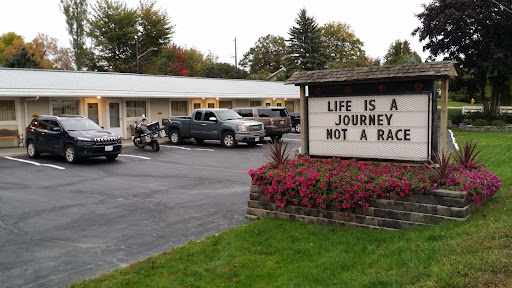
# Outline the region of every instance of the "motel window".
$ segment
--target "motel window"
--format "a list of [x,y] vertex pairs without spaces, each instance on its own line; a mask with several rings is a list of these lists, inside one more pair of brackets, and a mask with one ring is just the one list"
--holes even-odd
[[254,107],[261,106],[261,101],[250,101],[250,107]]
[[208,108],[215,108],[215,103],[208,103]]
[[282,105],[283,104],[279,102],[275,105],[277,105],[277,107],[281,107]]
[[146,114],[146,101],[142,100],[127,100],[126,103],[126,116],[129,117],[140,117],[144,114]]
[[271,106],[271,103],[267,102],[266,101],[265,106]]
[[52,100],[52,111],[54,116],[71,115],[78,115],[80,114],[79,109],[79,101],[77,100]]
[[219,101],[219,108],[232,109],[232,101]]
[[201,107],[201,103],[194,103],[193,105],[194,109],[200,109]]
[[188,112],[187,101],[171,101],[171,112],[172,116],[187,116],[188,114]]
[[13,100],[0,100],[0,121],[14,121],[16,120],[15,107],[15,101]]
[[294,109],[294,101],[285,101],[285,106],[288,112],[292,113],[295,112]]

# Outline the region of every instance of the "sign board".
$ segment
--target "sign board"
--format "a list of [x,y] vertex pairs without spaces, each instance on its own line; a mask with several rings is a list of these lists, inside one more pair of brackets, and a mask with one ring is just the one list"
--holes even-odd
[[338,95],[347,93],[336,93],[341,89],[331,89],[326,97],[317,89],[308,98],[308,108],[309,154],[313,156],[330,156],[354,158],[381,159],[408,161],[428,161],[432,156],[433,133],[432,128],[434,121],[433,116],[433,93],[422,91],[409,91],[389,93],[359,95]]

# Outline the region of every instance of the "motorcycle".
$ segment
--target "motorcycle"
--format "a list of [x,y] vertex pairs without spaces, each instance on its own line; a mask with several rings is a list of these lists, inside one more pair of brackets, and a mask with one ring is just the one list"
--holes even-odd
[[135,146],[142,149],[146,146],[151,145],[152,150],[156,152],[160,150],[160,146],[157,139],[160,137],[165,137],[164,133],[164,127],[159,125],[159,123],[155,121],[147,124],[146,126],[142,124],[148,120],[145,117],[145,115],[142,115],[142,119],[140,123],[136,121],[134,125],[132,139]]

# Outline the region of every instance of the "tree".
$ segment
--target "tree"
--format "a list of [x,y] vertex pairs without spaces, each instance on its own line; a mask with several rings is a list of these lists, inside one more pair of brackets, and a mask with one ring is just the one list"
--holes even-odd
[[205,58],[203,54],[197,50],[193,48],[189,49],[185,49],[184,51],[185,55],[184,65],[189,69],[189,76],[192,77],[197,77],[203,74],[203,72],[205,68]]
[[34,59],[40,64],[41,68],[46,69],[56,69],[73,70],[73,62],[71,58],[71,49],[59,47],[57,39],[41,33],[38,33],[36,37],[33,41],[26,44],[30,52],[34,53]]
[[136,52],[135,54],[136,37],[139,35],[137,10],[128,8],[126,4],[118,0],[98,0],[93,7],[93,14],[89,24],[90,26],[89,35],[94,41],[100,59],[106,63],[107,69],[118,72],[134,72],[136,69]]
[[0,36],[0,65],[4,64],[4,55],[5,50],[7,47],[12,45],[13,41],[17,39],[22,41],[23,43],[23,37],[13,32],[7,32],[9,33],[5,33]]
[[[496,117],[501,100],[510,96],[509,82],[512,72],[512,14],[492,1],[453,0],[449,1],[435,0],[428,5],[423,5],[424,11],[417,15],[423,25],[413,30],[413,35],[419,35],[420,41],[427,41],[423,49],[430,52],[430,61],[438,56],[445,55],[445,59],[452,59],[459,62],[463,76],[472,78],[477,87],[480,100],[483,104],[484,113],[491,117]],[[489,83],[492,88],[490,103],[486,95],[486,88]]]
[[288,56],[285,61],[288,77],[292,73],[296,71],[306,70],[307,71],[325,69],[327,63],[327,59],[323,45],[321,31],[315,19],[307,15],[306,9],[301,9],[295,21],[297,25],[289,29],[290,40],[287,40],[289,47]]
[[237,79],[246,79],[248,76],[248,72],[242,69],[237,68],[233,65],[226,63],[221,63],[217,62],[219,58],[210,52],[206,57],[204,70],[200,76],[202,77],[211,78]]
[[119,0],[97,0],[96,5],[93,6],[94,13],[90,22],[90,27],[89,34],[95,42],[99,58],[105,62],[108,69],[119,72],[137,72],[137,58],[139,58],[141,64],[148,63],[154,60],[157,55],[156,53],[148,54],[141,58],[138,57],[151,49],[160,49],[170,44],[171,37],[174,32],[170,20],[165,11],[155,8],[155,1],[150,0],[144,1],[140,0],[138,9],[131,9]]
[[246,52],[240,62],[240,65],[245,68],[249,68],[251,74],[256,74],[264,72],[268,73],[269,75],[281,69],[282,65],[282,61],[286,55],[286,46],[285,39],[280,36],[276,36],[269,34],[259,38],[253,47],[251,47],[247,53]]
[[144,1],[141,0],[139,6],[139,23],[138,21],[139,31],[138,42],[140,51],[147,51],[147,49],[164,47],[170,43],[171,38],[174,33],[174,27],[171,23],[166,11],[154,8],[156,3],[157,2],[148,0]]
[[384,56],[384,60],[385,60],[384,64],[390,64],[421,63],[422,61],[420,56],[416,52],[412,51],[410,47],[410,43],[406,40],[402,41],[401,40],[397,40],[391,44],[386,55]]
[[356,37],[349,25],[341,22],[330,22],[321,27],[322,39],[325,48],[325,52],[329,60],[328,61],[327,66],[329,69],[350,67],[369,66],[369,61],[363,49],[363,43],[360,39]]
[[87,0],[60,0],[60,8],[66,19],[67,30],[70,36],[70,43],[72,48],[74,64],[77,70],[82,70],[86,66],[87,52],[85,41],[86,41],[86,27],[88,19],[88,4]]
[[34,59],[34,54],[30,52],[29,51],[26,46],[22,46],[20,50],[6,59],[5,63],[5,67],[16,68],[41,68],[40,64],[35,60]]

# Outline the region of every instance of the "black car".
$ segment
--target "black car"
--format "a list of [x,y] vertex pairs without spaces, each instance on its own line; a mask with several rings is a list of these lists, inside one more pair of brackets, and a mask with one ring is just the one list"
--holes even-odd
[[25,143],[29,157],[36,158],[42,153],[49,153],[64,156],[68,163],[75,163],[81,159],[86,158],[104,156],[109,160],[114,160],[121,152],[122,145],[120,137],[113,133],[105,130],[89,119],[82,116],[38,116],[32,120],[30,124],[26,129],[26,134]]
[[299,133],[301,132],[300,117],[300,113],[289,113],[291,119],[292,125],[293,129],[294,127],[295,132]]

